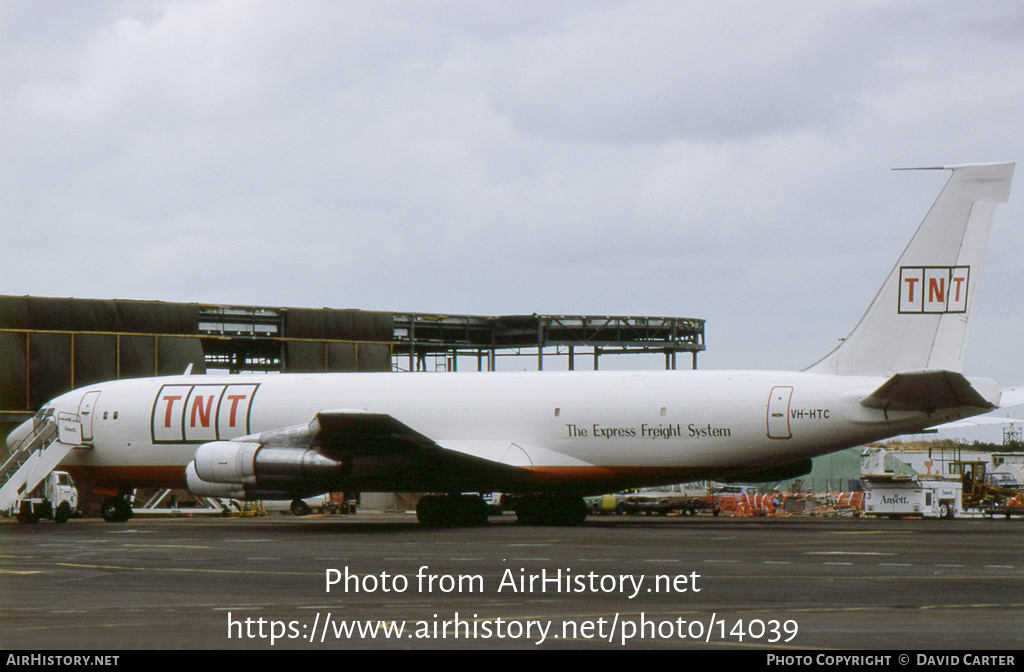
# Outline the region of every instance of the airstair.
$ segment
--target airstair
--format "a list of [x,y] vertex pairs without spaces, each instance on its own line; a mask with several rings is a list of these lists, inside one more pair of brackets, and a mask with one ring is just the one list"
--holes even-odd
[[74,446],[58,442],[58,424],[51,411],[49,415],[33,418],[33,429],[13,450],[10,456],[0,469],[0,511],[8,510],[40,484],[70,451]]

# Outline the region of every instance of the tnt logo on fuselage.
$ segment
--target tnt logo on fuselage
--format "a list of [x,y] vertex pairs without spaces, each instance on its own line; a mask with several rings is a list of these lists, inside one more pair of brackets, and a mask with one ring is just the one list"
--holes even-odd
[[200,443],[217,440],[225,440],[249,434],[251,404],[259,384],[237,384],[231,385],[200,384],[196,385],[163,385],[154,400],[151,421],[153,443]]
[[930,267],[900,267],[900,278],[899,313],[922,313],[926,314],[947,313],[966,313],[968,304],[969,266],[947,267],[928,266]]

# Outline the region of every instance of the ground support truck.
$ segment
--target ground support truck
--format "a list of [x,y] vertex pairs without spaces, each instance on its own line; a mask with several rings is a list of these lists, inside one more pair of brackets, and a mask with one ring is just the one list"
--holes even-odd
[[959,513],[962,496],[962,484],[956,480],[914,477],[884,480],[876,478],[863,479],[864,493],[864,511],[865,515],[886,516],[893,518],[912,516],[952,519]]
[[69,474],[62,471],[53,471],[27,496],[22,498],[15,503],[13,510],[19,523],[26,524],[36,523],[43,518],[51,518],[58,523],[63,523],[78,513],[78,492]]
[[948,478],[911,473],[892,451],[883,447],[868,447],[862,455],[861,481],[864,491],[864,514],[896,518],[912,516],[952,519],[960,512],[963,500],[963,485],[960,478]]

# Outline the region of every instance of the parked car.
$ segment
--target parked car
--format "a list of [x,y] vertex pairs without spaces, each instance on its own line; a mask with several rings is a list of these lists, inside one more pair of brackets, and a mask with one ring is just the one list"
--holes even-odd
[[591,515],[625,514],[626,510],[626,506],[625,502],[627,495],[622,493],[613,493],[604,495],[585,497],[584,500]]
[[709,505],[709,494],[707,489],[700,484],[678,484],[643,488],[626,496],[624,503],[626,513],[634,515],[640,513],[664,515],[676,511],[692,515],[696,514]]

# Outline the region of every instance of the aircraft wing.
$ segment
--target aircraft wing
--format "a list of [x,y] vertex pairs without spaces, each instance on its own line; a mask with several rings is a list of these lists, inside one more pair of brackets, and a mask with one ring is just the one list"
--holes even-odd
[[930,413],[942,410],[966,407],[991,410],[998,407],[1000,394],[998,386],[993,381],[986,379],[969,380],[959,373],[943,370],[898,372],[872,393],[860,401],[862,406],[889,411],[916,411]]
[[445,440],[440,443],[403,423],[391,415],[364,410],[338,409],[319,412],[308,426],[298,426],[242,438],[235,441],[254,441],[267,445],[310,446],[331,457],[381,457],[414,454],[442,456],[450,460],[462,460],[476,464],[497,466],[509,471],[528,470],[555,465],[573,467],[592,467],[593,465],[552,450],[510,441],[480,440]]
[[347,455],[391,455],[414,451],[431,451],[441,449],[434,441],[387,414],[358,410],[327,410],[319,412],[309,426],[313,444],[326,452]]
[[424,485],[446,483],[457,488],[474,481],[514,482],[520,484],[532,483],[539,477],[528,460],[510,459],[510,454],[518,455],[517,451],[510,450],[511,442],[504,442],[501,450],[496,442],[462,441],[441,444],[388,414],[356,409],[336,409],[320,411],[307,426],[259,434],[258,442],[268,445],[307,445],[327,457],[351,464],[351,477],[386,480],[392,475],[415,473]]
[[489,483],[494,490],[510,487],[531,488],[557,477],[557,472],[568,470],[585,471],[597,480],[613,477],[612,472],[556,451],[512,440],[446,439],[436,441],[388,414],[358,409],[321,410],[309,424],[282,429],[233,440],[254,442],[269,447],[291,446],[312,448],[325,457],[351,465],[350,477],[372,479],[374,484],[385,484],[391,476],[414,473],[426,489],[473,489],[472,482]]

